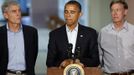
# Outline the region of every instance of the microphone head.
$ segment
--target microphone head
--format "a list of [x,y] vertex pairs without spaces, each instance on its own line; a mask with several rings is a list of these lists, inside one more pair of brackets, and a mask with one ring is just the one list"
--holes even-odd
[[72,50],[73,46],[73,44],[71,43],[68,44],[68,49],[71,50]]
[[80,57],[80,53],[81,51],[79,46],[77,47],[76,48],[76,54],[75,58],[79,58]]
[[68,46],[67,50],[68,54],[68,57],[71,58],[72,58],[72,52],[73,44],[69,43]]

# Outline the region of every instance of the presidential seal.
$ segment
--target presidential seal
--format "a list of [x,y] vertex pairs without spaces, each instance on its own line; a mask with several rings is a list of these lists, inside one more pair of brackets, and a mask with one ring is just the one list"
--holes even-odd
[[67,66],[64,70],[64,75],[84,75],[84,71],[82,67],[80,65],[76,64],[71,64]]

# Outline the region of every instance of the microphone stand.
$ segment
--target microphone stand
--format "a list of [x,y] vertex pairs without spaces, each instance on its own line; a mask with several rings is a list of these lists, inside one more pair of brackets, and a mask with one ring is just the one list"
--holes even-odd
[[70,43],[69,42],[67,50],[68,54],[68,58],[71,59],[72,59],[72,51],[73,45]]
[[79,59],[80,55],[80,48],[79,45],[76,49],[76,53],[74,59],[76,59],[74,60]]

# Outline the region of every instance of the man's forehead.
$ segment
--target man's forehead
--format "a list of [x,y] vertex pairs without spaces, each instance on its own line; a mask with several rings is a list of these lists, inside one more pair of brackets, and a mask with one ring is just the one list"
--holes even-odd
[[18,5],[11,5],[7,8],[12,9],[17,9],[15,8],[20,9],[20,6]]
[[116,4],[113,4],[111,8],[116,7],[123,7],[124,8],[123,4],[119,3],[114,3]]
[[79,10],[78,6],[74,4],[70,4],[66,5],[64,10]]
[[65,7],[71,6],[74,7],[79,7],[75,4],[67,4]]

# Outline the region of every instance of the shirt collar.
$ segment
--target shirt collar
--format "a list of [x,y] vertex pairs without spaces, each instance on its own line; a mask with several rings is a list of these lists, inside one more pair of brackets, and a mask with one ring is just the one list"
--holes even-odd
[[[72,30],[77,32],[78,30],[78,23],[74,29]],[[66,28],[67,32],[70,32],[71,31],[66,24]]]
[[[128,22],[126,20],[123,25],[123,29],[128,30]],[[110,30],[115,30],[115,27],[113,23],[111,23],[110,28]]]
[[[11,31],[9,28],[8,22],[6,25],[7,30],[10,31]],[[18,32],[22,30],[23,26],[22,28],[22,24],[21,24]]]

